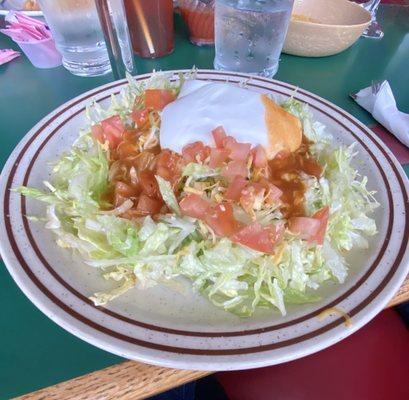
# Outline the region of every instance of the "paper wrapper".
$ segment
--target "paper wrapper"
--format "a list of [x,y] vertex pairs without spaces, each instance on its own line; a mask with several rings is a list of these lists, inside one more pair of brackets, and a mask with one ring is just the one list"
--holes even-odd
[[375,119],[393,134],[395,135],[398,140],[408,147],[409,147],[409,115],[398,110],[395,99],[388,81],[384,81],[377,93],[374,94],[371,87],[368,87],[358,92],[355,96],[355,100],[359,105],[372,114]]
[[0,49],[0,65],[4,64],[20,56],[20,52],[15,51],[11,49]]

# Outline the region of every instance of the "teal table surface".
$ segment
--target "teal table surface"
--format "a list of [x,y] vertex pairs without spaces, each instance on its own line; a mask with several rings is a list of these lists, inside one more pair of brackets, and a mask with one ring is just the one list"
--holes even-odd
[[[0,399],[5,399],[30,392],[122,361],[122,359],[99,349],[69,334],[46,317],[30,303],[14,283],[2,262],[0,268],[0,302],[2,306],[0,321]],[[379,41],[362,38],[349,49],[339,55],[323,58],[303,58],[282,54],[279,71],[275,78],[307,89],[333,102],[346,110],[366,124],[375,123],[370,115],[349,98],[348,94],[370,85],[371,81],[385,79],[389,80],[400,109],[409,114],[409,7],[397,6],[382,6],[377,15],[386,35]],[[52,110],[75,96],[98,86],[112,81],[112,74],[94,78],[84,78],[73,76],[61,67],[47,70],[35,69],[26,58],[22,57],[0,67],[0,165],[3,166],[12,150],[29,129]],[[186,29],[176,15],[175,51],[169,56],[155,60],[137,60],[138,72],[143,73],[160,69],[164,70],[195,67],[202,68],[213,68],[214,48],[198,48],[188,43]],[[17,45],[5,36],[0,35],[0,48],[12,48],[18,50]]]

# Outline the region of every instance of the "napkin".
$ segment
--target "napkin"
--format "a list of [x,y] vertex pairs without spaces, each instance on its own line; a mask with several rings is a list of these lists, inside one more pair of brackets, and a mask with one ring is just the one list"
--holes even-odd
[[395,135],[398,140],[408,147],[409,147],[409,115],[398,110],[395,99],[388,81],[383,81],[376,93],[373,93],[372,87],[368,87],[361,90],[353,96],[354,100],[362,107],[370,113],[381,124],[393,134]]
[[51,38],[51,34],[46,24],[36,19],[27,16],[19,12],[10,11],[5,18],[5,20],[8,24],[6,29],[1,29],[0,31],[10,37],[15,41],[20,42],[32,42]]
[[20,52],[15,51],[11,49],[0,49],[0,65],[4,64],[14,59],[15,58],[20,56]]
[[47,25],[43,22],[27,16],[22,13],[14,11],[10,11],[5,18],[7,25],[6,29],[1,29],[0,31],[14,40],[29,59],[34,66],[40,68],[53,68],[61,65],[62,61],[61,55],[56,48],[50,31]]

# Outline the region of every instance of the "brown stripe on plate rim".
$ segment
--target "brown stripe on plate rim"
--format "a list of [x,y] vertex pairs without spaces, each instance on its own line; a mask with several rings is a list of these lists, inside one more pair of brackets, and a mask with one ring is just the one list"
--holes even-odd
[[[402,246],[394,265],[390,270],[388,276],[383,280],[384,285],[381,285],[378,288],[371,296],[371,297],[375,297],[377,292],[381,291],[383,288],[383,286],[386,285],[386,278],[391,278],[389,277],[393,276],[395,270],[400,261],[403,256],[404,250],[404,248],[402,252]],[[9,194],[7,190],[5,196],[6,201],[4,210],[5,212],[5,217],[6,217],[9,210],[8,206],[10,205],[7,203],[9,200]],[[394,165],[393,165],[396,175],[397,175],[402,188],[404,193],[405,189],[403,185],[403,182],[397,170]],[[236,350],[240,352],[240,354],[244,352],[249,352],[245,350],[247,349],[234,349],[230,351],[236,351]],[[229,351],[231,350],[225,350],[224,349],[223,354],[234,354]],[[352,310],[351,314],[359,311],[358,308],[359,306]],[[333,321],[334,322],[326,326],[330,328],[327,329],[331,329],[332,325],[338,321]],[[10,187],[12,180],[10,175],[8,183],[8,187],[9,185]],[[24,261],[25,264],[25,262],[20,253],[19,261]],[[317,334],[321,333],[321,329],[325,329],[326,327],[324,327],[317,331],[316,330]],[[261,350],[256,351],[260,351],[269,350],[263,347]],[[362,308],[367,304],[361,304],[361,308]],[[304,340],[305,338],[304,336],[298,339]],[[343,320],[339,319],[339,323],[343,322],[341,321]],[[196,349],[194,354],[198,354]],[[9,237],[10,239],[10,233],[8,230]],[[62,308],[66,308],[65,304]],[[68,311],[73,311],[70,309],[68,309]],[[201,355],[202,354],[202,350],[200,350]],[[407,203],[407,200],[405,200],[405,203]],[[251,352],[255,351],[254,350],[254,348],[253,351],[249,351]],[[225,353],[226,351],[230,353]],[[4,219],[7,221],[7,218]],[[275,346],[277,345],[279,344],[275,344]],[[32,273],[31,269],[30,272]],[[288,345],[288,342],[287,344],[284,345]],[[388,156],[387,153],[386,156]],[[10,225],[9,228],[11,228]],[[15,241],[14,244],[16,244]],[[36,278],[35,275],[34,278]],[[151,345],[151,343],[148,344]],[[12,230],[11,233],[12,235]],[[14,236],[13,239],[14,241]],[[26,265],[28,268],[27,264]],[[177,351],[179,350],[178,348]]]
[[[393,214],[389,217],[388,227],[383,245],[376,258],[368,271],[349,289],[336,299],[315,311],[287,322],[250,330],[222,332],[205,332],[185,331],[168,328],[145,323],[129,318],[103,307],[96,307],[92,302],[63,280],[55,271],[48,262],[38,247],[33,236],[31,229],[26,218],[23,222],[28,238],[35,252],[46,268],[58,282],[73,294],[91,306],[96,308],[106,314],[123,321],[143,328],[178,335],[205,337],[226,337],[241,336],[269,332],[294,325],[305,321],[324,310],[334,306],[350,295],[356,290],[368,279],[379,263],[384,253],[387,246],[392,228]],[[83,110],[81,109],[70,116],[50,133],[37,150],[28,167],[23,183],[24,186],[27,185],[32,167],[39,154],[45,145],[63,124]],[[381,172],[388,193],[389,207],[392,213],[393,211],[390,188],[389,184],[378,162],[369,149],[363,142],[361,142],[365,149],[370,155]],[[344,125],[332,116],[320,110],[319,110],[339,124],[353,136],[360,140],[359,138]],[[26,215],[26,205],[25,198],[22,198],[21,207],[22,211],[22,215]],[[249,83],[249,85],[257,87],[285,95],[285,93]],[[109,95],[98,100],[102,101],[109,97]],[[310,104],[311,107],[315,108]]]

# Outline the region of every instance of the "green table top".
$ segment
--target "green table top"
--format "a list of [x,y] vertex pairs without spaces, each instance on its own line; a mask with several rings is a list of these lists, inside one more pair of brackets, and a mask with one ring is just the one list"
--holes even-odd
[[[65,331],[38,311],[18,288],[2,263],[0,269],[0,301],[2,308],[0,323],[1,340],[0,353],[0,400],[27,393],[122,361],[122,359],[88,344]],[[401,110],[409,114],[409,7],[395,6],[382,6],[377,14],[386,36],[380,41],[360,38],[356,44],[341,54],[324,58],[305,58],[282,55],[279,71],[275,78],[301,87],[316,93],[343,108],[368,125],[375,121],[347,95],[369,85],[372,80],[388,79],[395,94],[396,99]],[[16,144],[36,122],[57,107],[72,98],[88,90],[112,81],[112,74],[95,78],[82,78],[74,76],[61,67],[48,70],[35,69],[23,55],[18,59],[0,67],[0,163],[2,167]],[[137,60],[139,74],[149,72],[153,69],[167,69],[190,68],[194,65],[199,68],[212,68],[214,48],[199,48],[192,45],[186,40],[187,34],[180,18],[176,17],[175,51],[169,56],[156,60]],[[18,50],[17,45],[5,36],[0,35],[0,48],[12,48]]]

